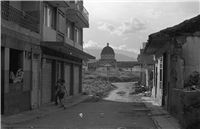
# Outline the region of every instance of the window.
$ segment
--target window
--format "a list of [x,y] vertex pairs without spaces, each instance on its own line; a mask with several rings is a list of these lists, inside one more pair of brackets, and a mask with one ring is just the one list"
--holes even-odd
[[69,38],[70,38],[70,31],[69,24],[70,23],[66,22],[66,37]]
[[9,67],[10,71],[10,81],[8,82],[13,83],[19,83],[23,81],[23,73],[24,75],[23,70],[23,51],[12,49],[10,49],[10,69]]
[[68,20],[66,23],[66,34],[67,38],[74,40],[73,39],[71,34],[72,32],[72,25]]
[[75,42],[79,43],[77,42],[79,42],[79,37],[78,28],[75,28],[75,40],[74,38]]
[[48,7],[50,6],[45,5],[44,8],[44,24],[49,27],[51,27],[52,21],[52,8]]
[[70,38],[70,26],[67,26],[67,37]]
[[75,32],[74,30],[75,36],[74,42],[75,40],[75,42],[80,44],[81,45],[82,45],[81,41],[82,37],[82,33],[81,29],[75,28]]
[[45,4],[44,7],[44,25],[46,25],[46,26],[51,28],[55,30],[56,30],[56,18],[57,20],[56,15],[57,17],[56,12],[57,8],[55,7],[53,7],[47,4]]
[[58,26],[58,31],[64,34],[65,30],[65,24],[64,26],[65,21],[64,14],[60,11],[59,10],[58,17],[58,24],[59,28]]

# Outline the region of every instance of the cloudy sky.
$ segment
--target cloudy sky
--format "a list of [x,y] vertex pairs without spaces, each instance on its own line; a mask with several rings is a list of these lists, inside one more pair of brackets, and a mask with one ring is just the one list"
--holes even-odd
[[84,0],[84,6],[89,13],[89,19],[90,27],[84,29],[84,47],[86,50],[90,48],[100,48],[105,47],[108,42],[114,49],[117,49],[134,52],[138,53],[141,47],[143,42],[146,42],[150,34],[175,25],[187,19],[197,16],[200,12],[200,0],[181,0],[182,2],[179,0],[134,0]]

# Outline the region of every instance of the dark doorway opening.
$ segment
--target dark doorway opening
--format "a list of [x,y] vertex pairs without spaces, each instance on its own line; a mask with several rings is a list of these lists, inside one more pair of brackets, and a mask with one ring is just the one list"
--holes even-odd
[[1,114],[4,115],[4,86],[5,88],[4,83],[4,78],[5,80],[4,75],[5,71],[4,73],[5,68],[4,64],[5,60],[5,48],[3,47],[1,47]]
[[162,102],[162,106],[165,106],[166,104],[167,89],[167,53],[164,53],[163,56],[163,89]]

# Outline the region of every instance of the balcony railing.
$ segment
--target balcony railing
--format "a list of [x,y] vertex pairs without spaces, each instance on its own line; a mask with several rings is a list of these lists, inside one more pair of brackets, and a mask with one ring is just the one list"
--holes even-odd
[[39,25],[38,27],[39,23],[37,19],[36,19],[24,12],[22,12],[9,5],[8,3],[2,1],[1,4],[1,18],[5,19],[6,20],[11,21],[18,24],[23,27],[31,30],[37,32],[39,32],[39,27],[38,29]]
[[[89,15],[88,11],[84,8],[83,3],[79,1],[75,2],[76,1],[71,1],[69,2],[75,6],[71,6],[70,9],[76,9],[77,9],[88,22],[89,19]],[[76,8],[74,8],[74,7],[75,7]]]

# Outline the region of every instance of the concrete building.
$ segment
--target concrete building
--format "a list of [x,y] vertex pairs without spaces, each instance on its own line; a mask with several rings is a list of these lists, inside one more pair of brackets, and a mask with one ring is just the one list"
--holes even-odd
[[82,92],[82,84],[81,80],[82,76],[82,61],[85,59],[96,58],[84,52],[83,51],[83,28],[89,28],[89,14],[85,8],[84,9],[83,1],[1,1],[1,107],[3,115],[9,115],[37,108],[39,108],[45,104],[54,101],[55,84],[57,79],[61,78],[65,79],[65,85],[69,92],[70,96],[75,96]]
[[[147,54],[152,54],[155,56],[154,79],[154,85],[152,91],[152,97],[162,106],[167,110],[180,121],[183,126],[189,121],[185,121],[183,117],[184,113],[184,108],[189,105],[193,104],[200,101],[200,96],[198,92],[196,92],[200,86],[199,84],[189,84],[190,79],[191,75],[195,72],[200,74],[200,23],[200,15],[196,16],[197,17],[192,18],[172,27],[165,29],[153,34],[149,35],[148,42],[143,52]],[[192,86],[197,87],[193,90],[190,90]]]

